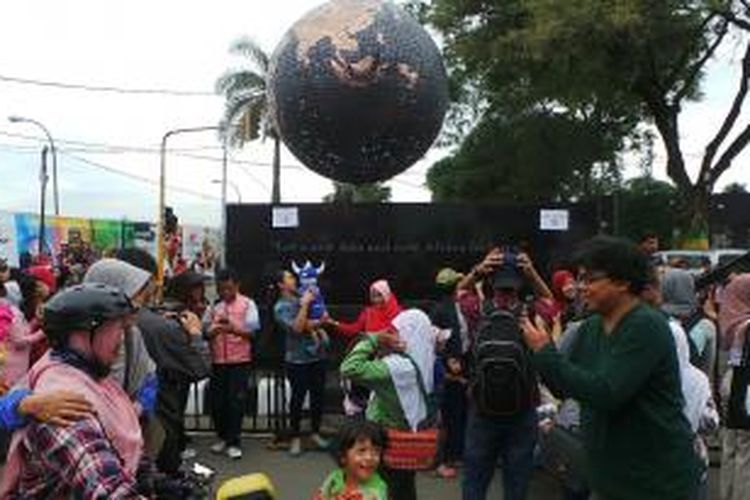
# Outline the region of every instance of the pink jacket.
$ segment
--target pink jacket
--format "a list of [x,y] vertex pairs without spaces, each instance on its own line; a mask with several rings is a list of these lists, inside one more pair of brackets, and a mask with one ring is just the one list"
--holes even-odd
[[[232,303],[221,302],[213,307],[210,313],[210,325],[218,324],[224,317],[228,320],[235,330],[255,332],[260,328],[258,310],[254,302],[246,296],[239,294]],[[236,364],[250,362],[252,357],[250,340],[235,335],[225,334],[219,334],[212,339],[211,344],[212,360],[214,364]]]
[[25,319],[21,311],[13,307],[14,319],[10,326],[6,340],[6,354],[5,361],[0,378],[4,383],[11,387],[23,377],[29,371],[30,365],[30,357],[33,344],[44,339],[45,335],[41,329],[37,329],[33,332],[30,325]]
[[9,333],[14,324],[15,318],[15,314],[10,304],[0,299],[0,383],[4,382],[2,376],[5,363],[8,340]]
[[[75,390],[91,404],[106,435],[116,450],[124,468],[129,475],[135,475],[143,452],[143,443],[139,421],[131,400],[111,376],[96,381],[82,371],[55,359],[46,353],[29,372],[29,388],[39,394],[47,394],[69,389]],[[8,454],[7,465],[4,472],[4,476],[0,481],[0,498],[7,498],[9,493],[15,489],[23,473],[24,456],[26,452],[24,441],[29,428],[27,427],[15,432]]]

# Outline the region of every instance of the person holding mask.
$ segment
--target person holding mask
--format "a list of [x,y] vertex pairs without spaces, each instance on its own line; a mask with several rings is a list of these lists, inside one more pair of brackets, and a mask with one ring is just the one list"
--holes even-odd
[[292,389],[290,411],[292,438],[290,454],[295,457],[302,455],[301,430],[301,419],[304,400],[308,393],[310,398],[310,413],[312,433],[311,440],[320,449],[327,449],[330,443],[319,434],[322,421],[326,373],[326,353],[321,343],[315,340],[313,332],[324,325],[322,321],[308,319],[309,307],[315,299],[314,293],[308,290],[299,298],[296,277],[290,271],[281,271],[275,276],[279,297],[274,306],[274,318],[285,338],[285,362],[287,375]]
[[140,498],[151,493],[148,489],[139,489],[138,474],[141,470],[143,446],[137,414],[128,396],[110,375],[111,368],[118,355],[127,325],[136,310],[127,296],[117,289],[99,284],[85,284],[67,289],[53,298],[44,308],[44,327],[52,348],[29,372],[29,387],[38,394],[47,394],[74,387],[89,401],[95,414],[81,419],[67,427],[46,423],[34,422],[14,434],[0,490],[1,498]]
[[641,302],[639,297],[649,279],[647,259],[628,241],[598,236],[585,244],[580,251],[578,260],[583,269],[583,295],[591,315],[581,326],[568,360],[560,353],[543,327],[523,318],[521,323],[526,343],[534,353],[533,360],[548,388],[559,398],[572,397],[580,403],[583,440],[590,484],[595,494],[604,498],[622,498],[646,500],[685,499],[695,492],[700,465],[693,449],[693,437],[688,420],[683,412],[683,398],[675,343],[666,318],[659,312]]
[[214,453],[226,453],[231,459],[238,460],[242,458],[242,452],[240,438],[248,393],[248,380],[250,375],[252,356],[252,341],[256,332],[260,330],[259,310],[253,301],[240,293],[238,278],[232,270],[225,269],[216,272],[216,280],[220,301],[206,313],[206,331],[209,339],[212,359],[211,391],[213,408],[213,418],[219,440],[210,450]]

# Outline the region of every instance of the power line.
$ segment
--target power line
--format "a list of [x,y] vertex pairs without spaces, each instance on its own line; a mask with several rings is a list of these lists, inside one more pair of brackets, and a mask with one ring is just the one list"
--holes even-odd
[[[158,181],[144,176],[128,173],[114,167],[96,162],[68,153],[61,151],[62,154],[78,161],[82,163],[107,172],[134,180],[154,185],[158,185]],[[174,186],[168,186],[168,188],[172,190],[204,199],[214,201],[219,199],[218,197],[214,197],[201,192],[196,191],[186,188]]]
[[[161,153],[159,147],[143,146],[129,146],[55,138],[56,143],[84,146],[77,148],[57,148],[72,153],[101,154],[153,154],[157,155]],[[219,162],[224,161],[220,157],[192,154],[191,151],[214,151],[222,146],[203,146],[205,147],[167,149],[167,154],[200,160]],[[41,144],[47,144],[46,138],[36,136],[0,131],[0,135],[37,141]],[[271,162],[260,162],[247,160],[229,159],[229,163],[242,164],[258,167],[271,167]],[[305,170],[305,166],[287,164],[280,167],[287,169]],[[21,148],[22,146],[0,144],[0,147],[8,146]]]
[[[135,153],[140,154],[160,154],[160,149],[156,146],[141,146],[119,145],[107,143],[55,138],[57,143],[84,146],[80,148],[64,148],[66,152],[75,153],[98,154],[106,155]],[[204,147],[167,149],[168,153],[175,156],[220,163],[224,160],[220,157],[193,154],[196,151],[208,151],[221,149],[221,146],[202,146]],[[254,167],[262,167],[269,168],[273,165],[269,162],[263,162],[230,158],[229,163]],[[43,137],[0,131],[0,135],[25,139],[33,140],[43,144],[47,144],[47,139]],[[297,164],[282,164],[280,168],[301,171],[307,171],[305,166]],[[403,177],[423,177],[426,172],[407,171],[399,175]],[[410,184],[406,181],[398,181],[415,188],[422,188],[415,184]]]
[[156,88],[130,88],[106,85],[95,85],[43,80],[4,75],[0,75],[0,81],[16,84],[58,88],[68,90],[99,92],[140,95],[163,95],[179,97],[208,97],[223,98],[214,92]]
[[[55,137],[55,142],[62,144],[68,144],[90,148],[99,149],[106,151],[139,152],[159,153],[160,149],[159,145],[136,146],[128,145],[118,145],[109,143],[85,141]],[[36,141],[43,144],[47,144],[48,140],[46,137],[3,131],[0,130],[0,135],[10,137]],[[193,148],[168,148],[166,152],[196,151],[211,150],[221,149],[221,146],[201,146]]]
[[270,194],[271,190],[266,183],[256,176],[247,166],[243,166],[240,170],[248,177],[254,182],[262,188],[266,193]]
[[[138,148],[109,150],[103,149],[73,148],[57,148],[57,150],[63,153],[76,154],[103,155],[122,154],[152,154],[157,155],[161,153],[157,150],[151,151]],[[167,150],[168,153],[174,156],[189,158],[202,161],[210,161],[216,163],[222,163],[224,158],[180,152],[183,151],[191,151],[191,149],[184,150]],[[24,153],[30,153],[37,152],[39,147],[15,144],[0,143],[0,149],[14,151]],[[272,166],[270,163],[258,162],[228,158],[227,163],[251,167],[264,167],[268,168]],[[302,165],[282,165],[281,167],[285,169],[306,170]],[[194,150],[201,150],[197,148]]]
[[[129,173],[107,165],[80,157],[72,153],[75,151],[68,149],[58,149],[58,152],[62,155],[102,170],[138,181],[156,185],[159,182],[150,178]],[[14,151],[20,153],[35,154],[39,149],[28,146],[24,146],[4,144],[0,144],[0,149]],[[241,172],[266,192],[270,194],[270,188],[248,168],[242,168]],[[208,199],[218,200],[218,198],[209,196],[186,188],[170,187],[171,189],[195,196],[199,196]],[[228,163],[233,163],[231,159]]]

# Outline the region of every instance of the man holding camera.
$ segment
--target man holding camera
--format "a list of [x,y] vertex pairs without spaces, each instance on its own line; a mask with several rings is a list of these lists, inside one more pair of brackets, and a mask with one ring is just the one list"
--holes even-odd
[[493,249],[463,280],[459,287],[473,291],[478,282],[483,282],[487,299],[482,307],[482,316],[471,350],[471,393],[466,440],[465,465],[462,488],[464,500],[485,500],[499,458],[502,458],[504,499],[509,500],[522,500],[526,498],[533,467],[533,452],[537,437],[536,407],[539,400],[537,378],[532,366],[530,353],[524,345],[518,321],[527,310],[520,294],[526,285],[532,288],[536,299],[550,299],[552,294],[535,269],[528,255],[506,247]]

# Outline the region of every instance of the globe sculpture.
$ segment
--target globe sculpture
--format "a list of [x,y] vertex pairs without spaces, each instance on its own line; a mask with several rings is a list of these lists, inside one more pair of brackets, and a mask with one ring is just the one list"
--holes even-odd
[[447,78],[440,52],[428,33],[408,14],[390,2],[375,0],[332,0],[307,14],[288,31],[272,56],[268,84],[268,97],[272,118],[284,142],[293,154],[310,169],[333,180],[357,184],[386,180],[410,167],[427,152],[440,131],[448,104]]

